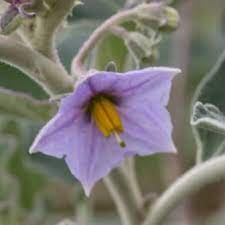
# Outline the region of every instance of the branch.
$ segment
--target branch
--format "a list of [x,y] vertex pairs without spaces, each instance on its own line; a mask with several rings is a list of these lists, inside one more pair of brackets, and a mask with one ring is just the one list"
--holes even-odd
[[56,105],[50,103],[46,101],[41,101],[34,99],[31,97],[25,94],[15,92],[4,88],[0,88],[0,115],[15,117],[24,118],[22,119],[27,119],[39,122],[44,122],[50,119],[53,114],[55,113],[56,109]]
[[218,181],[225,177],[225,155],[220,157],[216,158],[210,160],[195,167],[189,171],[185,174],[168,189],[156,202],[151,209],[143,225],[159,225],[163,223],[170,212],[180,204],[182,200],[195,193],[205,186]]
[[39,53],[10,38],[6,37],[0,35],[0,61],[4,62],[13,66],[17,68],[26,74],[42,86],[45,91],[51,96],[59,94],[71,92],[73,90],[73,86],[72,79],[64,72],[63,68],[50,60]]

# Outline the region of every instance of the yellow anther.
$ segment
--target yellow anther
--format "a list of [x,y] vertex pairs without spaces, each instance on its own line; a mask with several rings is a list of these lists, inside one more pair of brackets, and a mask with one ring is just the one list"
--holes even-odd
[[114,134],[116,139],[118,143],[121,147],[125,147],[125,145],[124,141],[120,138],[119,133],[123,132],[123,125],[118,112],[115,105],[109,98],[102,96],[97,96],[91,100],[90,111],[92,117],[97,127],[102,133],[105,137],[109,137],[112,134]]

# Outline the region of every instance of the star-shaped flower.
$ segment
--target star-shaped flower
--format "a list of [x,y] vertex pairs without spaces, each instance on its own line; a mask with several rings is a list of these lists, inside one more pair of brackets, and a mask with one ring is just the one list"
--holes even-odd
[[169,114],[165,106],[167,105],[171,87],[171,82],[175,74],[181,73],[179,69],[168,68],[164,67],[156,67],[124,73],[106,72],[96,72],[90,75],[78,84],[73,93],[63,99],[58,112],[41,130],[30,149],[30,154],[39,151],[45,154],[60,158],[64,158],[71,172],[83,185],[86,195],[89,195],[92,188],[97,181],[106,175],[115,167],[119,166],[122,161],[128,156],[138,155],[142,156],[149,155],[160,152],[175,152],[176,150],[171,137],[172,130],[172,126]]

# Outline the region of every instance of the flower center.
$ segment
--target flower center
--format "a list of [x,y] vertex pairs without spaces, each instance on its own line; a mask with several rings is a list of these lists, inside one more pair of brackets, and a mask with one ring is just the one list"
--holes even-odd
[[105,137],[109,137],[112,133],[114,135],[118,143],[121,147],[125,147],[125,142],[121,139],[119,134],[124,131],[123,130],[123,125],[118,112],[114,103],[108,98],[104,96],[100,95],[95,97],[91,100],[90,110],[91,114],[91,115],[97,127]]

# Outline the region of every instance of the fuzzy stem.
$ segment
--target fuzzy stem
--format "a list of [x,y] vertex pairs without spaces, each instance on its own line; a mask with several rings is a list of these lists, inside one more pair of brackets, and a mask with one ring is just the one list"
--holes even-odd
[[218,181],[225,177],[225,156],[220,156],[222,157],[212,159],[206,162],[196,166],[189,171],[180,178],[158,199],[149,212],[143,225],[158,225],[163,224],[167,215],[175,208],[187,197],[195,193],[205,186]]
[[134,225],[138,224],[139,217],[137,211],[135,202],[134,202],[130,192],[129,189],[124,181],[124,177],[120,175],[122,175],[119,170],[114,170],[111,174],[104,178],[104,182],[107,188],[113,199],[117,209],[120,216],[121,221],[123,225]]
[[33,38],[31,41],[32,47],[39,52],[56,62],[59,60],[57,55],[56,53],[56,49],[54,45],[54,37],[57,30],[60,25],[61,25],[65,18],[70,12],[74,6],[75,5],[74,0],[56,0],[56,1],[52,3],[49,7],[50,7],[49,12],[42,16],[37,17],[36,20],[36,24],[35,33]]
[[[80,76],[81,76],[86,73],[86,70],[83,64],[85,59],[90,51],[94,48],[96,43],[105,35],[110,31],[113,26],[119,25],[127,21],[132,21],[136,19],[138,13],[140,8],[138,7],[134,7],[136,8],[133,8],[121,11],[111,17],[104,22],[95,30],[89,38],[83,45],[76,56],[73,60],[71,69],[73,74]],[[148,8],[149,12],[147,13],[151,14],[151,9],[154,13],[157,7],[161,7],[163,5],[160,3],[150,3],[148,4],[144,4],[144,7]]]
[[121,26],[114,26],[110,28],[110,32],[114,35],[122,39],[126,39],[129,38],[129,31],[128,31],[124,28]]
[[122,11],[114,15],[108,19],[94,31],[87,41],[83,44],[75,58],[73,59],[72,68],[72,74],[81,75],[85,74],[85,69],[83,65],[84,61],[88,54],[94,47],[98,40],[102,38],[110,29],[113,26],[124,22],[131,19],[136,13],[136,9],[131,9],[123,11]]
[[18,68],[20,70],[29,76],[35,81],[40,84],[45,91],[51,96],[58,94],[67,93],[73,91],[73,86],[72,79],[65,72],[60,66],[50,60],[39,53],[10,38],[6,37],[0,35],[0,61],[4,62]]
[[135,205],[136,203],[136,208],[139,209],[141,208],[144,202],[144,201],[140,188],[137,178],[137,176],[135,166],[135,158],[132,157],[132,158],[127,159],[122,168],[122,172],[124,175],[125,180],[127,180],[128,185],[130,188],[130,192],[131,192],[134,199]]
[[82,225],[89,225],[91,220],[91,217],[90,206],[87,200],[85,201],[79,202],[79,204],[77,204],[76,214],[76,218],[77,224]]

